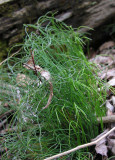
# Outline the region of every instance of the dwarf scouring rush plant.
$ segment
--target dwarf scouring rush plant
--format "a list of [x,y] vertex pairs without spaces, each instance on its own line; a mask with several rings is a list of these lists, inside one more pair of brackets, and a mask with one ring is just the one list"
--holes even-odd
[[[73,28],[63,23],[58,21],[54,17],[42,16],[35,25],[25,25],[27,35],[23,47],[23,51],[21,52],[19,57],[13,57],[7,60],[9,71],[8,76],[10,83],[14,87],[14,91],[12,94],[12,99],[15,103],[14,107],[15,113],[10,123],[10,127],[16,126],[14,131],[3,135],[4,146],[7,148],[7,152],[3,152],[2,159],[8,159],[9,156],[12,159],[31,159],[42,160],[45,158],[60,152],[65,151],[81,144],[89,142],[94,137],[98,134],[98,128],[96,124],[96,117],[104,115],[104,111],[100,106],[103,102],[106,94],[102,91],[98,92],[98,86],[102,87],[103,86],[94,73],[91,65],[86,58],[83,52],[83,38],[77,31],[75,32]],[[90,153],[81,153],[89,150],[85,150],[79,151],[67,156],[60,158],[65,160],[68,156],[72,159],[88,159]],[[51,93],[51,89],[50,82],[52,85],[52,97],[49,97]],[[27,33],[28,28],[31,28],[31,33]],[[48,106],[44,109],[43,109],[49,101]],[[34,60],[34,64],[33,64],[32,56]],[[47,80],[47,73],[49,74]],[[46,74],[44,77],[43,74]]]

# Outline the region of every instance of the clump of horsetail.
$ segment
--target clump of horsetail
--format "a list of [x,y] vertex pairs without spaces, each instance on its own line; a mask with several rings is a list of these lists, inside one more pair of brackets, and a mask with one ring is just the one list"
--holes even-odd
[[[9,58],[7,62],[8,66],[8,82],[13,85],[12,94],[10,97],[14,103],[12,107],[15,111],[8,128],[14,128],[14,130],[3,135],[4,146],[8,151],[3,153],[2,157],[6,159],[9,157],[13,159],[41,159],[41,160],[54,154],[68,150],[81,144],[89,142],[94,137],[98,134],[98,128],[96,124],[96,117],[104,116],[104,111],[100,106],[103,102],[106,94],[102,91],[98,92],[98,86],[102,87],[103,86],[94,73],[91,65],[86,58],[83,52],[83,40],[85,37],[71,27],[62,22],[60,22],[53,17],[46,16],[40,17],[35,25],[29,24],[25,26],[26,35],[24,43],[22,47],[22,51],[16,56]],[[74,159],[88,158],[89,155],[88,150],[81,150],[68,156]],[[2,82],[6,80],[6,78],[3,74]],[[31,29],[30,33],[26,32]],[[84,155],[84,151],[88,152]]]

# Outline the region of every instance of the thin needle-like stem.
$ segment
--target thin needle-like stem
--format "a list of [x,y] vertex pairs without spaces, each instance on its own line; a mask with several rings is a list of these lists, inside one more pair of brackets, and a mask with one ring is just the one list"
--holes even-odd
[[20,52],[21,48],[16,52],[14,53],[9,57],[4,60],[0,63],[0,66],[7,61],[7,60],[15,55]]

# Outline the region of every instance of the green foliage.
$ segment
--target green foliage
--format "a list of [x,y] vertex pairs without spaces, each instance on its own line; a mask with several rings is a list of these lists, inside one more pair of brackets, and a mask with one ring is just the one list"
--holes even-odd
[[[81,36],[78,32],[74,32],[73,28],[55,20],[53,17],[43,16],[38,21],[36,25],[25,25],[25,29],[32,28],[33,32],[28,33],[23,46],[23,50],[20,54],[21,58],[13,57],[8,60],[9,75],[8,78],[10,82],[15,88],[18,87],[20,91],[21,99],[19,104],[13,107],[16,111],[11,122],[11,126],[16,124],[17,128],[16,131],[8,134],[4,135],[5,142],[4,146],[8,149],[8,153],[13,160],[13,156],[18,159],[43,159],[57,153],[65,151],[77,146],[78,145],[89,142],[94,137],[98,134],[98,128],[96,124],[96,117],[104,115],[104,111],[100,106],[103,102],[105,98],[105,92],[103,91],[98,92],[97,82],[101,89],[103,85],[93,73],[94,70],[92,66],[86,58],[83,52],[83,39],[87,37]],[[34,72],[23,67],[23,63],[26,63],[31,57],[30,51],[34,51],[34,56],[35,64],[50,72],[51,76],[51,81],[53,85],[53,96],[52,101],[48,108],[42,109],[46,104],[49,96],[49,83],[41,77],[42,79],[42,84],[40,84],[39,78],[34,73]],[[16,83],[16,78],[18,73],[22,73],[30,78],[29,83],[25,86],[19,87],[19,83]],[[71,156],[74,159],[87,159],[89,153],[82,154],[82,150],[67,156]],[[16,92],[14,91],[12,95],[15,103],[17,100]],[[7,154],[3,153],[3,158],[7,159]],[[6,76],[2,74],[2,80]],[[45,27],[44,24],[48,24]]]

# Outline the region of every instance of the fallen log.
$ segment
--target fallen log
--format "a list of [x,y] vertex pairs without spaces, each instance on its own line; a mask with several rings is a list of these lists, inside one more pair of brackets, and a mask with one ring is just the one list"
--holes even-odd
[[0,3],[0,45],[3,51],[0,51],[1,53],[0,58],[2,61],[3,54],[7,53],[8,49],[5,48],[7,48],[12,45],[13,45],[18,42],[22,42],[22,40],[25,35],[25,31],[23,25],[24,24],[31,23],[35,23],[38,19],[41,16],[45,14],[49,11],[55,12],[56,14],[56,18],[60,21],[64,21],[66,24],[71,25],[74,27],[85,26],[90,27],[94,29],[95,30],[91,32],[89,28],[84,28],[80,29],[80,32],[89,32],[92,34],[91,39],[92,37],[94,43],[100,43],[99,41],[103,39],[105,40],[109,34],[110,33],[105,33],[103,29],[104,25],[114,23],[115,21],[115,1],[113,0],[95,0],[95,2],[88,0],[77,1],[73,0],[69,1],[65,0],[46,0],[35,1],[29,0],[30,1],[22,0],[17,0],[19,1],[11,0],[1,0]]
[[115,115],[110,115],[112,116],[107,116],[100,118],[102,117],[98,118],[97,119],[97,120],[99,124],[102,120],[103,123],[113,123],[114,122],[115,124]]
[[[95,3],[88,0],[87,1],[83,0],[81,1],[83,2],[72,0],[71,1],[71,2],[64,0],[56,0],[58,1],[53,0],[49,0],[45,1],[46,0],[36,1],[31,1],[33,0],[25,1],[19,0],[18,2],[14,0],[2,0],[0,3],[0,34],[3,39],[8,39],[10,44],[14,42],[13,41],[17,40],[18,41],[23,37],[19,36],[20,34],[24,35],[23,24],[26,23],[35,23],[40,16],[50,11],[54,12],[59,11],[56,15],[57,18],[61,21],[65,21],[67,24],[72,25],[75,27],[77,27],[81,25],[83,26],[87,26],[92,28],[96,28],[104,23],[112,17],[114,17],[115,11],[115,1],[113,0],[107,0],[95,1]],[[89,29],[88,28],[84,28],[80,30],[83,31],[88,31]],[[15,37],[15,40],[11,38]]]

